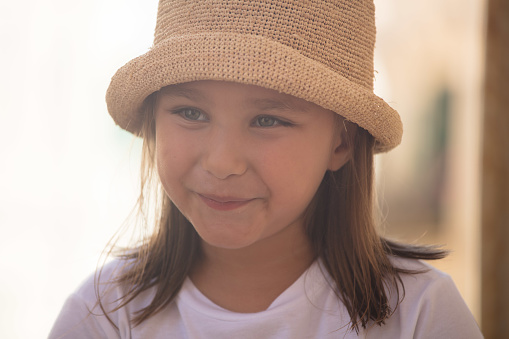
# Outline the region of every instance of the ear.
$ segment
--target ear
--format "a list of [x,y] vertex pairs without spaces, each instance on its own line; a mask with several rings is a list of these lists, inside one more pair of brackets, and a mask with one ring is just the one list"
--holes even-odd
[[[347,124],[345,120],[339,122],[334,138],[331,150],[330,158],[328,166],[328,170],[333,171],[333,172],[338,170],[350,160],[352,150],[348,141],[351,133],[355,133],[355,128],[351,124]],[[349,127],[347,130],[347,126]]]

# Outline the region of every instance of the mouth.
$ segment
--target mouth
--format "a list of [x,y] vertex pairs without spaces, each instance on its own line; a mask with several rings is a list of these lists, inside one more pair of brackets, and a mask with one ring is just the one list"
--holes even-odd
[[234,210],[241,207],[246,205],[255,199],[250,199],[234,197],[225,197],[210,195],[201,194],[197,193],[201,200],[209,207],[215,210],[222,211],[227,211]]

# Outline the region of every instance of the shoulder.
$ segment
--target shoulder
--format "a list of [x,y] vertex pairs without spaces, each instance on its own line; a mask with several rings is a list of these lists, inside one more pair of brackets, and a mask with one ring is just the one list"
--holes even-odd
[[412,308],[422,310],[422,308],[427,307],[431,304],[446,299],[459,303],[464,304],[463,300],[460,295],[451,277],[447,274],[435,268],[426,262],[419,260],[403,258],[391,258],[394,267],[403,270],[408,271],[413,273],[400,273],[401,282],[400,289],[400,303],[397,307],[408,309]]
[[429,290],[433,290],[433,286],[443,284],[455,286],[449,275],[437,269],[428,263],[420,260],[397,257],[390,257],[390,261],[394,267],[403,271],[413,272],[411,273],[400,273],[400,277],[402,281],[405,291],[409,293],[417,293]]
[[124,293],[124,289],[119,285],[117,284],[117,280],[126,269],[129,264],[129,262],[125,260],[116,259],[99,268],[93,273],[89,275],[70,297],[70,298],[79,300],[89,308],[92,309],[97,309],[96,303],[100,300],[104,305],[108,305],[107,309],[108,311],[115,308],[119,304],[118,299],[122,297]]
[[425,337],[443,338],[448,337],[481,338],[482,336],[476,322],[449,275],[420,260],[391,257],[391,261],[395,268],[420,273],[401,273],[400,276],[402,285],[399,286],[399,297],[394,289],[390,289],[391,301],[394,313],[387,322],[386,326],[387,332],[396,331],[406,337],[420,338]]
[[[105,337],[112,338],[118,337],[120,333],[118,328],[122,328],[122,326],[129,322],[129,317],[125,308],[114,312],[110,312],[115,309],[120,305],[124,292],[121,286],[115,283],[116,279],[125,269],[128,263],[124,260],[115,260],[100,268],[91,275],[81,284],[77,290],[68,297],[51,331],[49,338],[101,338]],[[108,318],[99,305],[99,300],[107,312]]]

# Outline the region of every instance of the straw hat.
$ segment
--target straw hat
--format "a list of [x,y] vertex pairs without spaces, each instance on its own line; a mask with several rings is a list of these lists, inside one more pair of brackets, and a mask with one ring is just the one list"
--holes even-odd
[[143,119],[141,112],[144,99],[149,95],[167,85],[202,80],[221,80],[261,86],[301,98],[336,112],[370,132],[377,139],[376,152],[388,151],[400,143],[402,134],[402,124],[398,113],[373,93],[373,54],[375,39],[375,21],[373,0],[271,0],[160,0],[153,47],[145,54],[132,60],[118,70],[112,79],[106,95],[108,109],[115,122],[121,127],[135,134],[139,132]]

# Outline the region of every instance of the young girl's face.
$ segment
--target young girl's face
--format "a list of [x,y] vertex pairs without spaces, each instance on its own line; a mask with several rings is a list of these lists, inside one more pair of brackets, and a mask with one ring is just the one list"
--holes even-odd
[[341,134],[337,129],[337,114],[316,105],[294,97],[257,86],[215,81],[199,81],[164,88],[159,94],[156,106],[156,151],[158,172],[163,186],[169,197],[184,215],[193,225],[203,241],[212,246],[233,249],[242,248],[267,239],[286,230],[304,234],[303,215],[315,193],[327,169],[336,170],[347,160],[348,150],[341,145]]

